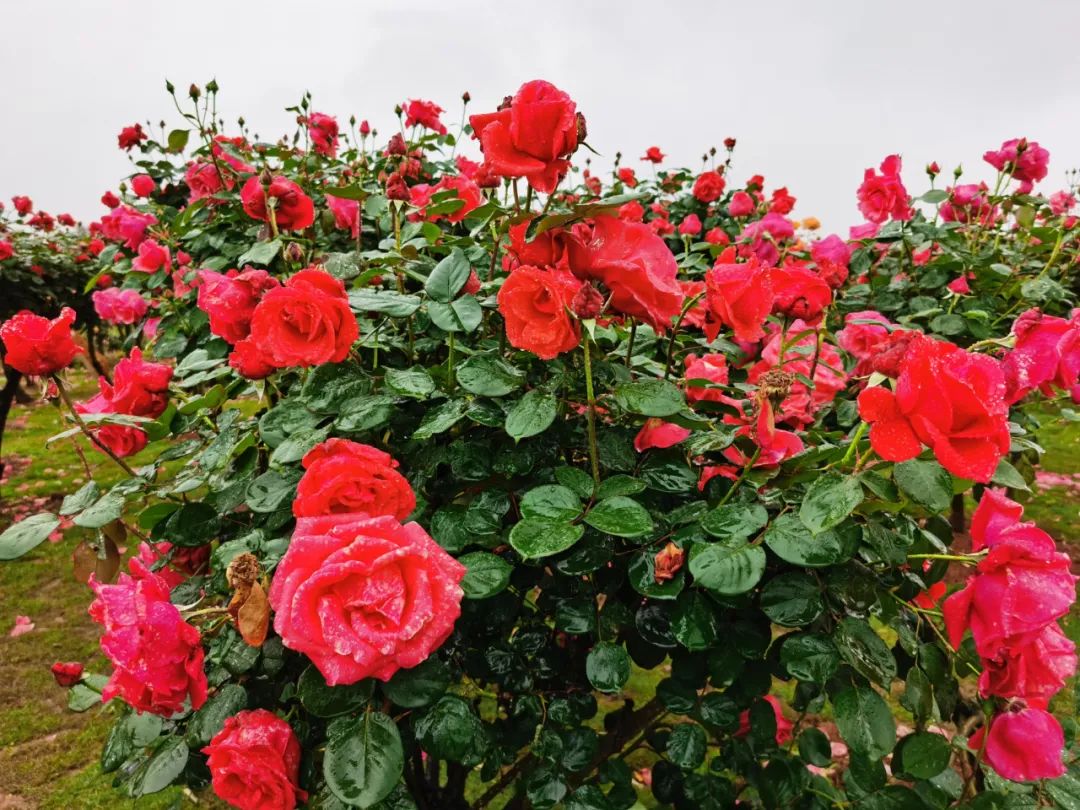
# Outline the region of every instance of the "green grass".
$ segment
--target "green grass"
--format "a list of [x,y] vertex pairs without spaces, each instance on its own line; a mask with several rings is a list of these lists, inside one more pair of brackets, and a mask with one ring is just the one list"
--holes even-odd
[[[91,672],[107,673],[108,665],[98,650],[98,629],[86,613],[92,594],[72,577],[71,552],[87,533],[69,529],[60,543],[46,543],[15,563],[0,563],[0,806],[55,808],[171,807],[185,802],[182,792],[174,789],[132,803],[111,787],[112,777],[101,773],[97,760],[112,718],[109,707],[96,708],[79,715],[66,708],[66,692],[55,684],[48,668],[56,660],[80,660]],[[16,515],[57,508],[60,498],[87,481],[87,473],[71,438],[46,446],[46,439],[64,429],[57,409],[45,402],[14,407],[2,448],[4,460],[12,464],[6,483],[0,484],[0,529]],[[1071,554],[1080,541],[1080,509],[1074,496],[1062,487],[1021,495],[1029,518],[1050,532]],[[1074,424],[1046,417],[1037,437],[1047,451],[1042,469],[1070,474],[1080,471],[1080,433]],[[662,668],[647,672],[635,668],[627,692],[648,699],[667,672]],[[104,456],[86,448],[85,455],[95,478],[104,485],[117,481],[124,475]],[[96,386],[91,374],[73,370],[70,383],[75,397],[87,397]],[[17,614],[29,615],[36,625],[35,631],[13,639],[7,636]],[[1069,714],[1075,707],[1075,683],[1056,699],[1055,709]],[[1080,644],[1080,609],[1063,622],[1068,636]],[[157,451],[150,447],[132,461],[136,465],[148,462]],[[616,706],[601,699],[602,714]]]

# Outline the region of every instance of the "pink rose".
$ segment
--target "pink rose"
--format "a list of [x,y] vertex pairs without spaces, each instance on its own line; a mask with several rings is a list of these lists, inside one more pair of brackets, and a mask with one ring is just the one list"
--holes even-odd
[[859,210],[869,222],[879,224],[891,218],[902,221],[910,219],[913,214],[906,189],[900,177],[901,161],[899,155],[890,155],[882,162],[879,175],[871,168],[866,169],[863,182],[857,192]]
[[110,323],[128,325],[133,324],[141,320],[148,310],[149,304],[137,290],[111,287],[106,289],[96,291],[91,295],[96,313],[104,320]]

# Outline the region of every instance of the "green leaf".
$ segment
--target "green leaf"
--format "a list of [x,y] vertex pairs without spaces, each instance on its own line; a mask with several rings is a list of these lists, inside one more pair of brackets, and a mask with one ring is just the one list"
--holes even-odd
[[669,760],[684,770],[693,770],[700,766],[704,761],[707,748],[707,741],[704,729],[695,723],[679,723],[672,728],[666,747],[666,753]]
[[362,201],[368,197],[369,193],[358,184],[351,184],[346,186],[336,187],[328,187],[323,189],[325,194],[343,199],[358,201]]
[[823,567],[837,564],[850,558],[858,547],[860,536],[859,526],[850,523],[826,530],[816,535],[810,532],[798,515],[787,513],[774,520],[765,533],[765,544],[782,559],[795,565],[813,567]]
[[514,549],[526,559],[540,558],[557,554],[575,545],[582,537],[584,530],[583,526],[538,519],[525,519],[514,525],[509,534],[509,542]]
[[282,243],[280,239],[275,239],[268,242],[258,242],[237,259],[237,266],[242,267],[247,264],[256,264],[267,265],[271,263],[278,254],[282,247]]
[[501,592],[508,584],[514,567],[497,555],[488,552],[478,551],[463,555],[458,561],[467,567],[467,571],[461,583],[465,596],[471,599],[484,599]]
[[900,489],[914,501],[925,506],[932,512],[942,512],[948,508],[953,496],[952,476],[936,461],[912,459],[895,465],[893,469],[893,479]]
[[84,510],[97,500],[100,494],[100,489],[95,481],[91,480],[74,493],[66,495],[59,510],[60,516],[68,516]]
[[180,775],[187,763],[189,754],[188,746],[181,737],[168,737],[144,765],[137,770],[134,776],[127,784],[128,794],[134,798],[159,792],[167,787]]
[[126,500],[122,494],[115,492],[109,492],[103,496],[96,502],[74,518],[73,524],[87,528],[99,528],[121,517]]
[[1003,457],[997,467],[991,479],[991,483],[1010,488],[1025,491],[1031,491],[1028,483],[1014,466]]
[[456,375],[458,383],[466,390],[479,396],[499,397],[510,393],[523,383],[525,376],[521,371],[506,363],[496,356],[488,355],[474,355],[457,367]]
[[581,498],[586,499],[591,498],[594,492],[594,482],[590,475],[581,469],[570,467],[558,467],[555,471],[555,478],[559,483],[575,492]]
[[539,389],[534,389],[527,392],[508,412],[505,422],[505,429],[508,435],[517,440],[537,435],[545,431],[554,421],[557,414],[558,404],[554,396]]
[[613,397],[620,407],[633,413],[655,417],[671,416],[685,409],[686,403],[683,392],[674,384],[665,380],[655,379],[624,383],[616,387]]
[[805,572],[788,572],[772,578],[762,589],[759,602],[761,610],[777,625],[788,627],[804,626],[815,620],[825,610],[820,588],[816,580]]
[[645,482],[626,475],[616,475],[602,481],[596,492],[596,498],[602,499],[620,495],[632,495],[643,491],[647,488]]
[[797,743],[800,756],[809,764],[819,767],[828,767],[832,761],[831,744],[829,738],[817,728],[810,727],[803,730],[799,735]]
[[745,544],[735,546],[716,543],[712,544],[695,544],[690,554],[689,569],[697,585],[728,596],[750,591],[760,580],[766,568],[766,555],[762,547]]
[[724,541],[743,540],[756,533],[768,523],[768,512],[759,504],[726,504],[706,513],[701,520],[701,524],[706,532]]
[[841,662],[839,652],[831,639],[825,636],[806,634],[792,634],[785,637],[780,654],[781,663],[793,677],[809,682],[823,684],[835,673]]
[[432,322],[439,328],[446,332],[462,332],[469,333],[475,330],[480,324],[483,318],[482,308],[475,296],[465,295],[448,303],[434,302],[429,302],[427,309]]
[[521,499],[519,508],[523,518],[534,518],[559,522],[569,522],[581,515],[582,505],[577,495],[569,488],[559,485],[543,485],[529,490]]
[[943,772],[949,765],[951,758],[951,750],[948,739],[942,735],[928,732],[920,732],[906,736],[898,747],[901,763],[901,771],[917,779],[929,779]]
[[167,540],[175,545],[187,547],[194,547],[207,544],[218,534],[220,527],[220,520],[216,510],[206,502],[191,502],[184,505],[167,519]]
[[348,295],[351,309],[358,314],[363,314],[371,312],[381,313],[393,318],[403,318],[411,315],[421,306],[422,300],[419,296],[411,295],[404,295],[393,291],[370,288],[363,288],[350,291]]
[[698,651],[707,649],[715,643],[720,634],[720,617],[708,597],[698,591],[689,590],[681,594],[676,602],[671,619],[671,629],[677,641],[691,651]]
[[619,692],[629,679],[631,671],[630,659],[624,647],[610,642],[601,642],[593,647],[586,658],[586,674],[590,683],[599,691],[609,693]]
[[880,759],[891,751],[895,743],[896,727],[889,707],[877,692],[867,687],[856,686],[845,689],[833,698],[837,728],[850,749],[871,759]]
[[896,662],[892,652],[882,639],[864,619],[848,616],[841,620],[834,633],[835,644],[843,658],[859,673],[887,688],[896,676]]
[[451,682],[450,672],[445,663],[435,656],[431,656],[419,665],[408,669],[400,669],[381,687],[386,696],[395,704],[402,707],[412,709],[429,705],[439,698],[445,693]]
[[173,129],[168,133],[167,140],[167,151],[174,154],[179,154],[183,152],[187,145],[189,139],[190,131],[183,129]]
[[385,376],[385,383],[392,392],[398,395],[424,400],[434,392],[436,387],[434,382],[427,370],[421,367],[417,367],[410,369],[389,369]]
[[432,271],[425,283],[424,289],[428,296],[435,302],[446,303],[452,302],[468,280],[471,270],[469,262],[463,251],[459,248],[454,248],[449,255],[440,261]]
[[863,500],[863,489],[857,478],[833,473],[829,473],[819,477],[808,487],[798,514],[803,523],[812,533],[817,534],[836,526],[846,519]]
[[16,559],[40,544],[60,525],[60,519],[52,513],[41,513],[24,519],[8,527],[0,536],[0,560],[11,560]]
[[290,471],[288,474],[271,470],[254,479],[247,487],[245,501],[252,511],[258,513],[269,513],[281,509],[294,498],[300,471]]
[[378,712],[368,712],[357,718],[339,718],[330,725],[323,765],[323,775],[332,793],[343,802],[362,808],[371,808],[391,793],[398,783],[404,771],[404,754],[401,739],[396,725],[390,717]]
[[429,439],[433,436],[447,431],[463,418],[468,404],[463,400],[458,399],[447,401],[426,412],[418,428],[411,437],[415,440],[420,441]]
[[330,686],[317,668],[312,664],[301,675],[296,685],[297,696],[306,710],[316,717],[331,718],[356,712],[368,705],[372,697],[374,684],[369,678],[349,685]]
[[343,432],[362,432],[376,429],[387,423],[393,415],[396,406],[394,397],[382,395],[359,396],[344,404],[334,423],[335,428]]
[[485,727],[467,702],[458,697],[449,695],[443,697],[417,720],[415,726],[417,740],[424,751],[434,758],[474,765],[483,758],[489,743]]
[[619,537],[637,537],[649,534],[654,530],[653,520],[646,509],[634,500],[624,496],[615,496],[601,501],[588,511],[584,519],[587,524],[602,532]]
[[243,686],[233,683],[223,685],[199,710],[194,713],[188,723],[185,739],[190,747],[198,750],[207,745],[216,734],[221,731],[227,719],[245,708],[247,704],[247,693]]
[[138,750],[143,749],[155,741],[160,734],[163,724],[162,718],[154,714],[130,712],[117,721],[113,726],[102,750],[101,759],[102,772],[108,773],[116,770]]

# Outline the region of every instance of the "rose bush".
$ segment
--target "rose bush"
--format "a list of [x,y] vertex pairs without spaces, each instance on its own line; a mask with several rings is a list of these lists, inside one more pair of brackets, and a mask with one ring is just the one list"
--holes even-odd
[[[135,296],[116,317],[126,354],[92,400],[72,402],[62,370],[74,357],[70,315],[13,315],[0,329],[9,365],[39,379],[82,435],[126,474],[109,490],[94,482],[0,534],[0,559],[30,554],[65,517],[98,533],[92,607],[112,673],[58,661],[52,671],[80,709],[102,701],[115,717],[101,765],[131,797],[182,783],[239,807],[484,808],[901,808],[1074,806],[1080,788],[1075,721],[1056,717],[1056,697],[1076,671],[1075,647],[1058,625],[1076,599],[1070,562],[1009,496],[1033,480],[1039,420],[1075,417],[1080,351],[1074,282],[1080,250],[1071,189],[1043,197],[1047,151],[1022,138],[987,153],[996,183],[935,188],[911,198],[895,154],[851,186],[867,223],[820,239],[816,219],[790,220],[796,197],[734,172],[734,138],[699,171],[659,168],[666,156],[651,146],[640,175],[617,162],[608,181],[572,158],[588,136],[585,117],[565,90],[534,80],[451,134],[435,102],[409,99],[392,138],[299,103],[295,136],[270,143],[217,129],[217,85],[191,89],[182,125],[159,140],[135,124],[119,133],[138,179],[103,198],[110,211],[87,232],[103,242],[94,264],[104,310]],[[135,469],[124,458],[148,445],[155,460]],[[136,552],[115,584],[122,544]],[[977,503],[966,535],[965,503]]]

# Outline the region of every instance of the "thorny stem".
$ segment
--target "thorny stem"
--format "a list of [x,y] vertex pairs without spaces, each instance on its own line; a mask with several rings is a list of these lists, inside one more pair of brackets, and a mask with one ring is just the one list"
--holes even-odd
[[586,388],[588,407],[588,416],[587,423],[591,469],[594,482],[598,487],[600,481],[600,476],[598,462],[598,448],[596,432],[596,408],[588,334],[583,341]]
[[122,459],[118,456],[90,430],[77,411],[62,381],[55,373],[52,377],[61,398],[69,410],[73,419],[78,427],[89,440],[106,454],[132,478],[139,478],[138,474]]
[[847,464],[856,451],[859,443],[868,428],[868,424],[865,422],[861,422],[845,454],[841,460],[841,464]]

